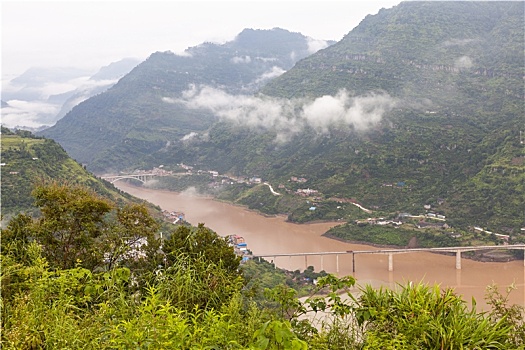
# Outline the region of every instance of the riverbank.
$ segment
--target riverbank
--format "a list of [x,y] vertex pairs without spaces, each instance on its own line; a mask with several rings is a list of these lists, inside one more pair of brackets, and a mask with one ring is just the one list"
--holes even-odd
[[[386,286],[394,287],[398,284],[405,284],[409,281],[439,284],[442,288],[452,287],[468,301],[473,297],[478,301],[478,306],[482,307],[487,286],[497,284],[501,290],[513,284],[518,289],[510,294],[510,302],[525,306],[524,280],[525,270],[521,261],[499,262],[480,262],[463,258],[461,270],[455,270],[455,257],[425,252],[394,255],[394,271],[388,271],[388,257],[382,254],[368,254],[355,257],[356,271],[352,271],[352,254],[324,256],[315,255],[307,256],[277,257],[273,262],[280,268],[292,271],[299,270],[303,271],[307,266],[314,266],[316,271],[324,270],[339,276],[353,275],[358,282],[373,280]],[[260,255],[309,253],[320,252],[338,252],[356,250],[373,250],[378,248],[368,244],[355,244],[323,236],[335,223],[293,224],[285,221],[284,217],[265,217],[253,211],[212,199],[165,191],[132,186],[117,182],[116,184],[120,189],[169,211],[177,210],[185,213],[187,221],[195,225],[201,222],[222,236],[237,234],[245,238],[254,254]]]
[[[407,245],[378,244],[373,242],[362,240],[350,240],[338,237],[329,233],[332,228],[344,224],[344,221],[337,221],[315,220],[304,223],[299,223],[288,220],[288,215],[284,214],[270,214],[264,213],[259,210],[250,208],[246,205],[225,199],[220,199],[215,196],[201,193],[195,190],[176,192],[171,190],[151,188],[143,186],[137,186],[127,183],[127,185],[138,189],[143,189],[162,192],[168,194],[176,195],[186,197],[197,197],[208,201],[212,201],[237,208],[240,210],[252,213],[258,216],[269,219],[276,219],[281,220],[287,223],[299,226],[316,225],[327,225],[328,229],[320,235],[329,239],[348,244],[359,245],[364,245],[370,247],[366,250],[373,250],[369,248],[388,249],[394,249],[417,248],[417,243],[413,246]],[[522,258],[509,252],[499,250],[494,251],[464,252],[461,257],[471,260],[481,262],[491,262],[500,263],[521,260]],[[432,252],[446,256],[454,256],[454,253],[440,252]],[[179,208],[174,209],[179,210]]]

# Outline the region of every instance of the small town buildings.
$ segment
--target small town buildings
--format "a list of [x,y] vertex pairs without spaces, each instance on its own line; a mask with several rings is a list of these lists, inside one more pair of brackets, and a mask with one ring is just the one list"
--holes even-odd
[[306,189],[299,189],[295,192],[298,194],[304,196],[308,196],[313,194],[318,193],[318,192],[319,191],[308,188]]
[[307,182],[307,179],[302,177],[298,178],[298,177],[293,176],[289,179],[293,182],[303,183]]

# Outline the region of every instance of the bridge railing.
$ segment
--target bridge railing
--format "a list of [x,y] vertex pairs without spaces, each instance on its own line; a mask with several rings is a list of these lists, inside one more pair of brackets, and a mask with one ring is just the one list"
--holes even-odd
[[440,247],[434,248],[409,248],[389,249],[367,250],[353,250],[333,252],[315,252],[293,253],[256,254],[251,255],[254,258],[273,258],[274,262],[279,257],[291,257],[304,256],[305,260],[305,269],[308,265],[308,256],[321,256],[321,270],[323,270],[323,256],[334,255],[336,256],[336,272],[339,272],[339,255],[352,254],[352,269],[355,273],[355,255],[364,254],[384,254],[388,255],[388,270],[393,272],[393,255],[398,254],[422,252],[448,252],[456,254],[456,262],[455,266],[459,271],[461,268],[461,252],[488,250],[524,250],[524,267],[525,265],[525,244],[519,244],[515,245],[481,246]]
[[129,174],[111,175],[101,176],[101,179],[103,179],[110,182],[110,183],[114,183],[117,181],[125,179],[135,179],[140,181],[144,183],[150,178],[157,176],[159,175],[155,174],[151,174],[147,173],[149,174]]

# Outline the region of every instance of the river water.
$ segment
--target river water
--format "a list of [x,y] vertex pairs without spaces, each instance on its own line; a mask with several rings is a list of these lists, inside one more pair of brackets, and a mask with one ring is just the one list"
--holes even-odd
[[[186,220],[195,225],[202,223],[223,236],[234,234],[243,236],[252,252],[260,255],[285,253],[328,252],[355,250],[373,250],[378,248],[365,245],[342,242],[322,236],[334,223],[293,224],[285,221],[285,217],[266,217],[243,208],[186,192],[180,193],[136,187],[123,182],[117,182],[116,186],[122,190],[171,211],[181,211],[185,213]],[[486,287],[495,282],[501,291],[513,283],[518,288],[510,294],[509,302],[525,306],[525,294],[524,289],[525,269],[521,260],[504,263],[484,262],[462,259],[462,270],[455,270],[455,257],[431,253],[394,254],[394,271],[388,272],[388,256],[381,254],[355,255],[356,272],[352,273],[352,254],[339,255],[339,276],[352,275],[361,283],[367,283],[377,286],[382,285],[395,287],[396,283],[416,282],[437,283],[444,287],[452,287],[469,302],[473,296],[480,307],[486,306],[484,299]],[[277,266],[291,270],[304,270],[306,266],[313,265],[318,272],[322,268],[328,272],[336,273],[337,261],[334,255],[321,258],[317,256],[308,256],[306,263],[304,257],[277,257],[274,262]]]

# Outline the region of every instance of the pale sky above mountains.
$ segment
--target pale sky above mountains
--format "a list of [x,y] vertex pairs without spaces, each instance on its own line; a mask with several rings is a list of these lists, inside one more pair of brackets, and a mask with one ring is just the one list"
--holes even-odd
[[276,1],[122,1],[45,1],[3,0],[1,4],[1,23],[2,80],[10,80],[32,67],[75,67],[95,69],[126,57],[146,58],[152,53],[158,51],[172,51],[180,54],[187,48],[208,41],[220,43],[231,40],[245,28],[268,29],[279,27],[317,39],[339,41],[368,14],[375,14],[382,8],[390,8],[398,4],[398,0]]

